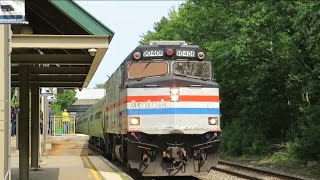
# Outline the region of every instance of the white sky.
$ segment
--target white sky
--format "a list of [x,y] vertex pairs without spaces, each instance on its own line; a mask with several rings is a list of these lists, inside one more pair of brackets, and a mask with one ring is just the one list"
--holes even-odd
[[173,7],[177,8],[179,4],[183,3],[185,1],[112,1],[85,1],[75,1],[82,7],[114,32],[116,32],[111,42],[108,50],[94,76],[89,85],[89,88],[93,88],[96,84],[103,83],[107,80],[107,76],[112,74],[118,67],[127,55],[139,44],[138,41],[142,38],[139,36],[148,31],[148,30],[152,30],[154,23],[159,21],[163,16],[167,16],[169,10]]

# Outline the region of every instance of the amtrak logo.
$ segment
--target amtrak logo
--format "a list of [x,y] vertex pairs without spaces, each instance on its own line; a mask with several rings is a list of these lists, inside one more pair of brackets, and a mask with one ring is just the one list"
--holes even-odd
[[134,100],[132,100],[130,104],[129,109],[157,109],[166,108],[167,106],[166,102],[162,99],[160,100],[162,101],[152,102],[149,100],[146,102],[137,102]]

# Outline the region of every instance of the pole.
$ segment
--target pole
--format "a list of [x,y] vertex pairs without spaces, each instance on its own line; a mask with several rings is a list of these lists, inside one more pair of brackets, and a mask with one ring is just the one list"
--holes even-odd
[[29,102],[30,104],[29,97],[29,66],[23,65],[19,65],[19,79],[20,95],[19,99],[20,103],[20,114],[18,124],[19,122],[19,180],[29,180],[29,126]]
[[10,154],[10,149],[11,145],[10,141],[9,130],[11,117],[10,110],[10,92],[11,86],[10,81],[10,66],[11,68],[10,56],[9,41],[11,36],[10,31],[11,25],[5,25],[1,24],[0,27],[0,85],[1,88],[0,93],[0,179],[9,180],[11,179]]
[[[41,158],[42,152],[43,135],[44,133],[43,134],[44,130],[44,126],[43,121],[44,123],[43,117],[44,119],[43,115],[44,111],[44,96],[41,96],[41,105],[42,119],[42,133],[39,137],[39,143],[40,141],[39,146],[39,159]],[[39,123],[40,125],[40,122]]]
[[38,84],[34,84],[31,88],[31,103],[32,107],[31,112],[31,136],[31,167],[36,169],[35,170],[39,169],[38,168],[38,164],[39,146],[39,137],[40,133],[39,122],[39,86]]
[[44,96],[44,101],[43,122],[43,153],[41,154],[46,155],[47,155],[47,151],[46,146],[47,141],[48,127],[48,120],[49,116],[48,107],[48,101],[47,96]]

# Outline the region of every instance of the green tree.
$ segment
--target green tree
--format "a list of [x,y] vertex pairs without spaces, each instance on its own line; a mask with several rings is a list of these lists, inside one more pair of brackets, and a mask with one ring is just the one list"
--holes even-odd
[[68,109],[69,105],[70,106],[77,100],[76,95],[76,91],[72,89],[66,89],[63,94],[55,94],[55,98],[57,99],[57,102],[53,103],[53,108],[55,112],[55,115],[61,115],[63,109]]
[[319,46],[320,34],[320,3],[315,1],[308,2],[290,1],[235,1],[189,0],[176,11],[171,11],[167,17],[163,17],[159,22],[155,23],[153,31],[149,31],[143,35],[140,43],[145,44],[151,40],[185,40],[193,44],[198,44],[203,47],[213,62],[215,77],[221,88],[221,105],[223,133],[222,144],[223,151],[235,155],[268,153],[274,151],[272,144],[291,142],[295,143],[295,153],[302,159],[313,158],[320,159],[319,128],[319,122],[317,118],[319,114],[320,98],[320,50]]
[[311,160],[315,159],[320,160],[320,130],[319,132],[320,124],[319,118],[320,112],[320,42],[319,44],[320,36],[320,2],[314,2],[304,3],[298,2],[298,12],[293,25],[294,32],[293,36],[295,44],[297,65],[290,76],[292,77],[288,83],[289,90],[298,89],[298,93],[292,95],[291,99],[296,108],[296,115],[299,119],[293,125],[294,128],[292,128],[295,139],[296,148],[295,150],[299,158]]
[[106,83],[98,83],[100,84],[96,84],[94,88],[97,89],[101,88],[104,89],[106,88]]
[[12,87],[11,90],[11,106],[14,107],[19,107],[19,91],[17,87]]

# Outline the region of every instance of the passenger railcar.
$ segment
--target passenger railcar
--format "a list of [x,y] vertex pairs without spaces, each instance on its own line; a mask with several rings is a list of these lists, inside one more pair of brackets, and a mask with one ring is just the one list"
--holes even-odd
[[132,51],[118,68],[106,82],[106,96],[81,115],[77,125],[77,130],[81,133],[89,134],[91,143],[104,150],[110,159],[119,160],[127,164],[128,168],[137,169],[143,175],[153,176],[190,175],[209,172],[212,166],[216,166],[218,159],[218,152],[220,127],[219,86],[213,78],[211,62],[199,46],[186,44],[180,41],[154,41],[149,45],[139,46]]

